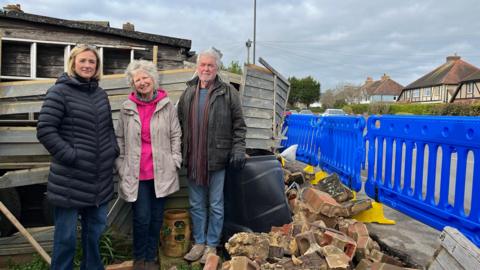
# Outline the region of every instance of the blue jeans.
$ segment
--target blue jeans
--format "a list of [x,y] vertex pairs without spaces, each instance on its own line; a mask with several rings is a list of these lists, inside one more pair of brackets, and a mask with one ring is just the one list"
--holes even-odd
[[[195,184],[195,182],[191,180],[188,181],[190,210],[193,226],[193,236],[196,244],[207,244],[208,246],[215,247],[219,245],[220,241],[224,218],[224,197],[223,193],[225,174],[225,169],[211,172],[210,171],[209,186],[202,186]],[[207,219],[208,221],[208,229],[207,226]],[[207,214],[207,208],[208,210],[208,217]]]
[[98,207],[94,206],[76,209],[77,208],[70,208],[54,207],[54,221],[55,225],[54,236],[54,241],[51,270],[69,270],[73,269],[73,263],[76,245],[77,223],[79,214],[81,218],[81,238],[83,255],[80,269],[85,270],[91,270],[104,269],[99,250],[99,240],[106,226],[107,216],[107,203]]
[[163,212],[166,199],[164,198],[156,198],[153,180],[149,180],[145,181],[140,181],[137,199],[133,204],[133,254],[135,260],[155,261],[158,254],[158,245],[161,227],[163,220]]

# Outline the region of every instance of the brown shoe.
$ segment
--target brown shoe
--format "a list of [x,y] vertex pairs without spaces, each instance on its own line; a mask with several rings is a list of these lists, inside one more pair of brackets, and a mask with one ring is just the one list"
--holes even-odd
[[157,262],[153,261],[149,261],[145,262],[145,270],[158,270],[160,269],[160,265]]
[[135,260],[133,266],[133,270],[145,270],[145,262],[142,258],[141,260]]
[[207,246],[205,249],[203,254],[200,260],[201,265],[202,264],[205,264],[208,256],[210,254],[215,254],[216,256],[216,247]]
[[192,248],[184,257],[185,260],[190,261],[196,261],[204,254],[205,246],[204,244],[194,244]]

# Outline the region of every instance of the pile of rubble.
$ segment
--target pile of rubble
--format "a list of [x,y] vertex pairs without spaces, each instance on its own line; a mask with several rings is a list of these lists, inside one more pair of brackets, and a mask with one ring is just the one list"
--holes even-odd
[[[383,253],[380,248],[379,244],[370,238],[366,225],[353,219],[351,217],[371,207],[372,200],[354,200],[352,192],[340,183],[337,175],[332,175],[313,185],[300,183],[304,180],[304,175],[287,172],[286,178],[287,194],[290,206],[294,214],[292,223],[277,227],[273,227],[269,233],[238,233],[232,236],[225,245],[227,251],[232,258],[222,264],[222,270],[248,270],[252,269],[273,270],[306,269],[356,269],[361,270],[372,269],[413,269],[406,268],[407,264],[396,258]],[[297,189],[291,188],[293,184]]]

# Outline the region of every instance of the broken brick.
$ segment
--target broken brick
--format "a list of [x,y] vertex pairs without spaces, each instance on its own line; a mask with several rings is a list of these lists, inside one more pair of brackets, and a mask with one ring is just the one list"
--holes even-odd
[[[315,252],[314,252],[302,256],[297,259],[295,263],[292,259],[286,259],[278,263],[286,270],[295,269],[309,269],[322,270],[326,270],[328,269],[326,261],[319,253]],[[302,263],[298,265],[299,261],[300,262]]]
[[220,258],[218,255],[211,253],[209,254],[208,255],[205,264],[203,268],[203,270],[217,270],[220,259]]
[[284,247],[280,246],[269,245],[269,258],[279,258],[283,257],[285,252],[284,251]]
[[317,213],[320,213],[326,216],[331,217],[342,216],[346,216],[347,213],[345,208],[335,201],[329,194],[313,188],[305,188],[302,193],[302,198],[305,203],[312,209]]
[[230,263],[230,270],[260,270],[260,269],[259,265],[251,260],[245,256],[235,256],[237,257],[232,257]]
[[327,269],[347,269],[351,260],[351,258],[344,253],[341,249],[333,245],[328,245],[323,247],[323,254],[325,257],[327,264],[329,268]]
[[332,175],[325,177],[314,187],[322,191],[327,193],[338,202],[342,202],[350,200],[353,198],[353,192],[342,184],[337,174],[332,174]]
[[360,237],[359,237],[356,243],[357,243],[357,247],[355,257],[359,260],[363,259],[370,254],[369,243],[371,241],[370,237],[366,236],[362,236]]
[[359,263],[357,265],[355,269],[356,270],[371,270],[371,268],[372,262],[369,260],[365,259],[361,259]]
[[354,240],[358,240],[359,237],[364,236],[369,237],[368,229],[367,228],[365,224],[360,222],[356,222],[348,226],[348,230],[347,235],[354,239]]
[[323,237],[321,242],[320,243],[321,247],[328,245],[333,245],[337,247],[343,251],[351,260],[355,254],[356,248],[356,242],[348,236],[328,230],[323,233]]
[[300,254],[308,254],[320,250],[320,247],[317,242],[314,233],[311,231],[307,231],[309,232],[302,233],[295,236],[295,238]]
[[253,260],[258,259],[263,260],[267,258],[269,253],[269,234],[260,233],[249,233],[241,232],[243,233],[238,233],[232,236],[225,245],[226,249],[231,256],[246,256]]
[[340,205],[345,209],[344,213],[345,213],[344,217],[350,217],[369,209],[372,208],[372,200],[370,199],[366,199],[362,200],[358,200],[345,202]]
[[293,224],[291,223],[287,224],[284,224],[284,225],[280,227],[274,226],[271,227],[271,232],[276,232],[280,233],[284,235],[291,235],[292,233],[292,228]]

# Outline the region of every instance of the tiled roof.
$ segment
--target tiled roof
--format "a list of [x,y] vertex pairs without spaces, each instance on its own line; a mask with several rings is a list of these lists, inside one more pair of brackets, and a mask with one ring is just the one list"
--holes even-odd
[[401,92],[403,88],[403,86],[395,81],[389,78],[385,80],[380,80],[380,85],[374,90],[373,95],[393,95],[398,96]]
[[479,71],[480,69],[462,60],[461,60],[459,56],[447,56],[447,62],[436,68],[434,70],[408,85],[404,89],[406,90],[433,86],[447,84],[457,84],[473,73]]
[[466,77],[462,80],[462,82],[473,81],[479,81],[480,79],[480,70],[478,71],[477,71]]
[[403,86],[390,78],[388,76],[384,75],[382,79],[374,81],[369,78],[361,88],[361,91],[365,93],[370,96],[375,95],[399,95],[403,88]]

